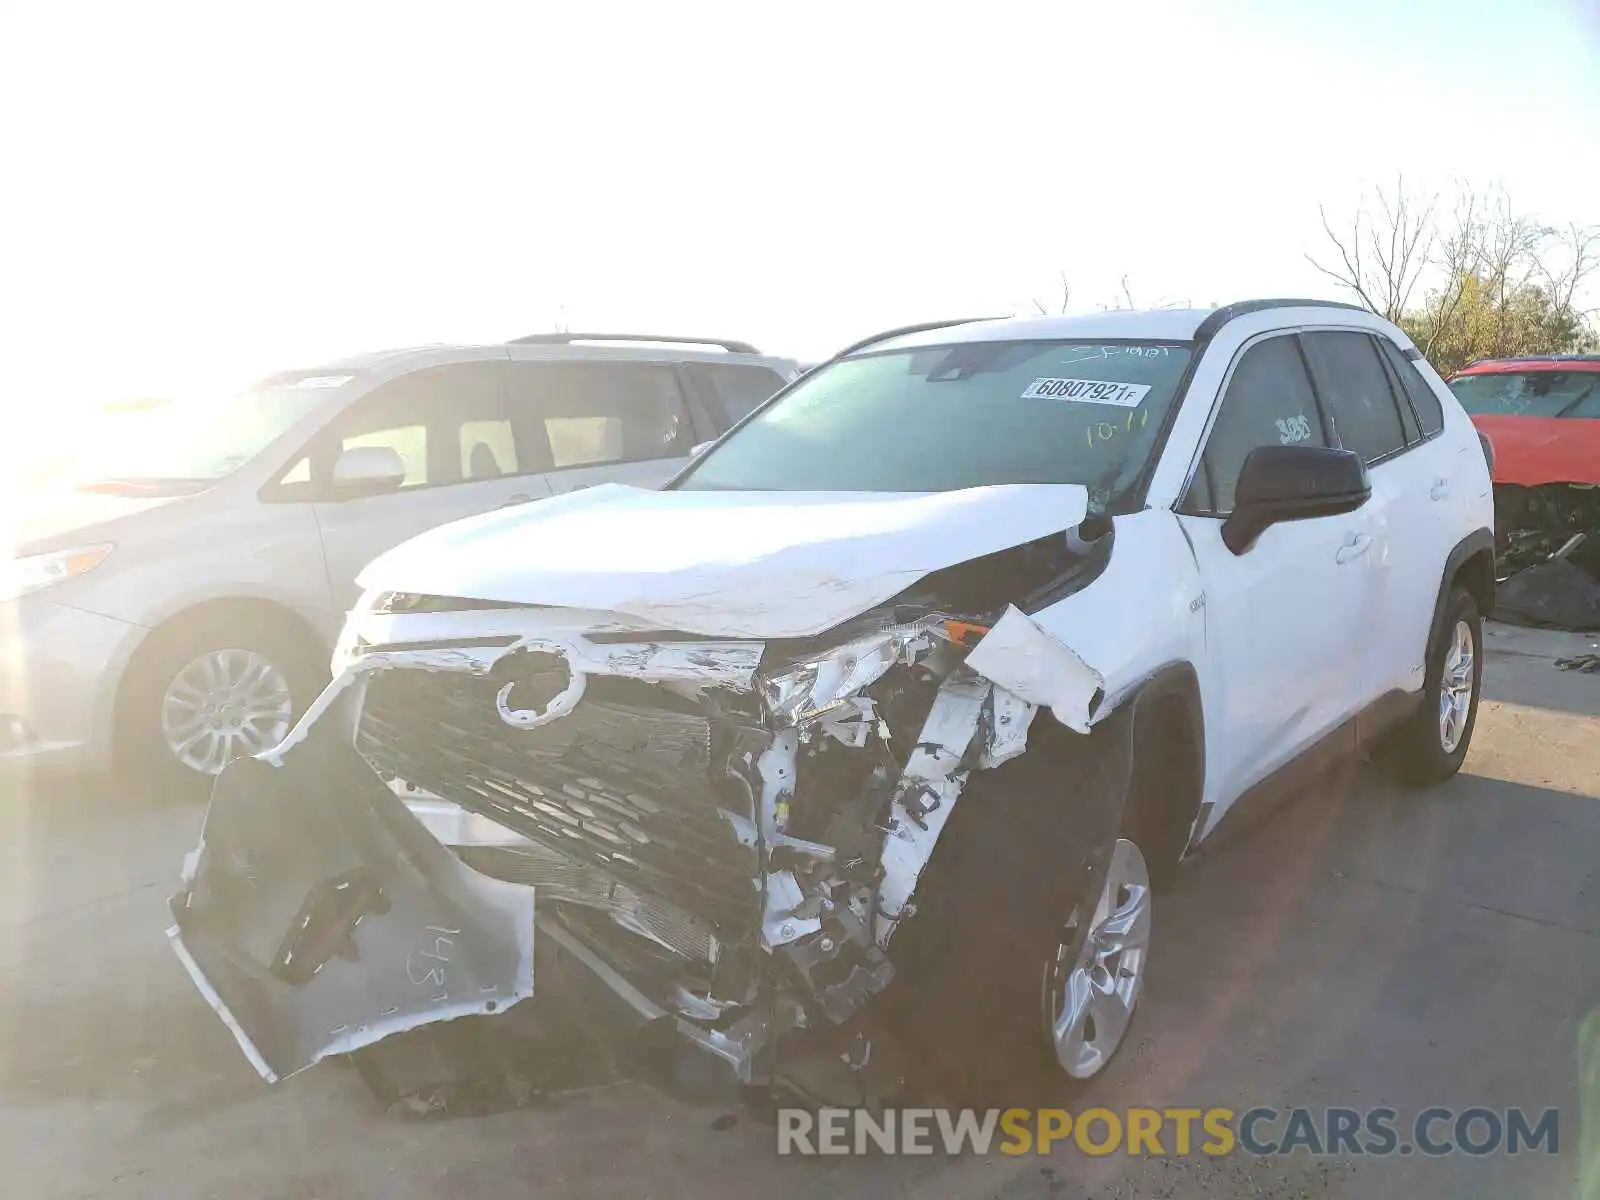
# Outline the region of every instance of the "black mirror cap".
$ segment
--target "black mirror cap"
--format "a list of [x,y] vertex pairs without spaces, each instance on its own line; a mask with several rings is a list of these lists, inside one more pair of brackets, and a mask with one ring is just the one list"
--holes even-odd
[[1335,515],[1359,509],[1371,496],[1371,487],[1365,464],[1357,453],[1343,449],[1298,445],[1254,447],[1245,459],[1235,491],[1235,509],[1222,528],[1223,541],[1235,555],[1244,553],[1264,530],[1277,522]]
[[1358,454],[1351,450],[1303,445],[1265,445],[1251,449],[1243,464],[1235,493],[1236,507],[1274,507],[1309,505],[1319,507],[1322,503],[1359,494],[1363,500],[1370,494],[1370,483],[1364,463]]
[[1477,434],[1486,464],[1492,476],[1495,462],[1495,454],[1492,440],[1483,430],[1478,430]]

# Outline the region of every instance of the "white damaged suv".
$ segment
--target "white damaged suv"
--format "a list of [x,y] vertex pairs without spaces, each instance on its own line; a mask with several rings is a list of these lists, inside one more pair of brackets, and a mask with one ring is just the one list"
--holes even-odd
[[1031,1061],[1079,1080],[1099,1074],[1123,1041],[1147,971],[1158,888],[1247,799],[1272,794],[1333,748],[1365,742],[1410,782],[1440,782],[1458,770],[1472,735],[1494,579],[1489,450],[1434,371],[1396,326],[1345,305],[1281,299],[1225,307],[955,323],[892,332],[856,345],[779,392],[658,491],[608,485],[447,525],[400,546],[368,566],[326,690],[280,748],[226,769],[174,906],[174,949],[266,1079],[454,1016],[495,1013],[548,988],[583,988],[661,1054],[713,1065],[731,1084],[761,1084],[809,1057],[862,1064],[879,1038],[960,1072],[1011,1071]]

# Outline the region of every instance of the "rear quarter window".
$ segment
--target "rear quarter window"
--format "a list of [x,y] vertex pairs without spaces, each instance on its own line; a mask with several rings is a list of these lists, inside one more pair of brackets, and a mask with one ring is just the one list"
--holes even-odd
[[1442,405],[1437,395],[1413,365],[1388,338],[1379,336],[1376,340],[1414,410],[1423,436],[1428,437],[1440,431],[1443,425]]
[[777,392],[786,382],[777,372],[765,367],[741,364],[696,364],[690,369],[697,387],[711,404],[714,418],[722,429],[729,428]]

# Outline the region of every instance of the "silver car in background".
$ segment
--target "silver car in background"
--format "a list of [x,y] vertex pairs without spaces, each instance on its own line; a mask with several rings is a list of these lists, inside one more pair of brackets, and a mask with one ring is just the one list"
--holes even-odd
[[275,375],[228,400],[167,406],[140,419],[138,443],[117,447],[81,476],[32,497],[13,524],[11,553],[0,561],[0,768],[60,763],[92,771],[132,764],[166,790],[205,785],[229,760],[274,746],[326,680],[329,654],[356,592],[355,575],[373,557],[429,528],[470,515],[610,481],[653,487],[677,472],[696,445],[716,437],[798,373],[795,364],[734,341],[556,333],[479,346],[435,346],[378,353]]

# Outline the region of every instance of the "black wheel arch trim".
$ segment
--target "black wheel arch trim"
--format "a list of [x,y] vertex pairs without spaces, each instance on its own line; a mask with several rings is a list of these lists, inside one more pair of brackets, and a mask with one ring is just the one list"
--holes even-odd
[[1132,803],[1131,775],[1137,768],[1137,757],[1145,751],[1144,739],[1149,736],[1149,713],[1158,703],[1175,702],[1184,717],[1194,758],[1192,765],[1194,783],[1193,796],[1184,800],[1181,808],[1169,812],[1166,817],[1181,824],[1184,834],[1180,844],[1185,854],[1191,852],[1199,839],[1207,806],[1203,803],[1206,783],[1205,716],[1197,672],[1189,661],[1174,661],[1159,668],[1140,682],[1118,707],[1132,724],[1129,786],[1123,788],[1127,803]]
[[1451,590],[1463,567],[1476,555],[1487,554],[1492,568],[1487,572],[1486,597],[1475,597],[1479,605],[1481,615],[1486,618],[1492,616],[1495,605],[1495,573],[1493,569],[1495,548],[1493,532],[1485,527],[1471,532],[1457,543],[1448,556],[1442,572],[1429,631],[1428,648],[1432,647],[1439,632]]

